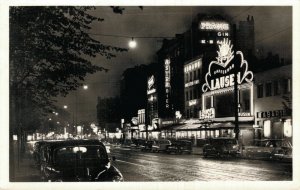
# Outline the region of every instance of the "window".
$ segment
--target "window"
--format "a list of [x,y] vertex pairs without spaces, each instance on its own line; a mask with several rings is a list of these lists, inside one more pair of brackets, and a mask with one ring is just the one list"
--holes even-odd
[[190,94],[190,100],[194,99],[193,98],[193,91],[191,89]]
[[197,80],[197,74],[195,69],[194,72],[194,80]]
[[209,43],[212,44],[213,44],[213,40],[209,40]]
[[207,42],[205,40],[201,40],[201,43],[204,44]]
[[193,79],[193,72],[191,72],[190,75],[190,81],[194,80]]
[[185,96],[187,102],[189,99],[188,100],[189,97],[188,90],[186,93],[186,98]]
[[261,85],[258,85],[257,90],[257,98],[262,98],[263,96],[263,84],[259,84]]
[[206,96],[205,99],[205,109],[207,109],[211,108],[211,97],[210,96]]
[[185,76],[185,82],[187,83],[189,78],[189,74],[187,73]]
[[193,95],[194,93],[194,99],[197,99],[197,89],[194,89]]
[[291,79],[284,79],[283,84],[283,92],[286,94],[291,92]]
[[272,96],[272,83],[270,82],[266,84],[266,97]]
[[279,89],[279,82],[278,81],[274,81],[273,85],[274,85],[273,89],[274,87],[274,95],[279,95],[280,94]]

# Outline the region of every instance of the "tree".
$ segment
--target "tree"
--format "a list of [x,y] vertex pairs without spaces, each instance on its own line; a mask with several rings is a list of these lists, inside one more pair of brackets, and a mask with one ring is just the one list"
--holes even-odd
[[[68,92],[81,86],[85,76],[100,71],[106,71],[108,70],[98,65],[93,65],[90,59],[98,55],[104,56],[108,59],[115,57],[117,52],[123,52],[127,49],[102,44],[102,43],[92,38],[88,32],[91,28],[90,26],[94,21],[102,22],[104,19],[96,17],[88,13],[93,7],[19,7],[10,7],[9,24],[10,30],[9,64],[10,78],[9,82],[10,88],[10,142],[12,143],[12,135],[17,132],[22,135],[21,131],[25,129],[32,129],[33,123],[36,127],[44,120],[45,116],[55,108],[52,98],[59,95],[66,96]],[[9,154],[12,156],[12,149]],[[29,118],[34,121],[29,122]]]

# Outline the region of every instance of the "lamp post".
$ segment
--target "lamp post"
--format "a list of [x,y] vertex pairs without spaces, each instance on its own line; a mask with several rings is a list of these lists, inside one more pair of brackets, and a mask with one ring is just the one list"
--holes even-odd
[[[77,107],[78,101],[78,93],[76,89],[75,94],[75,126],[74,123],[74,111],[73,114],[73,127],[74,125],[77,130],[77,123],[78,125],[77,120],[77,111],[78,105]],[[86,84],[84,84],[82,88],[83,90],[87,90],[88,89],[88,85]]]

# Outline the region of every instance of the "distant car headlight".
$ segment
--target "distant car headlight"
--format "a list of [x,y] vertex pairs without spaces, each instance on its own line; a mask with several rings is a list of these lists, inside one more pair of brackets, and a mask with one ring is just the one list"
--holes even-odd
[[121,176],[114,176],[112,179],[113,182],[120,182],[124,181],[123,177]]
[[233,145],[233,147],[231,148],[235,149],[239,149],[239,146],[237,145]]

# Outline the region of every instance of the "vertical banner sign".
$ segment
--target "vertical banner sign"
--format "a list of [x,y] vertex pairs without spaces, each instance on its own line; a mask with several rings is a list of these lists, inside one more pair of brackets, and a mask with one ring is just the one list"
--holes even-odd
[[[235,53],[232,49],[233,45],[231,45],[231,41],[227,39],[224,39],[219,46],[218,56],[216,57],[216,61],[212,61],[208,67],[208,71],[205,76],[205,84],[203,84],[202,89],[203,93],[208,91],[212,91],[230,87],[233,88],[234,84],[234,68],[237,67],[237,85],[241,84],[244,82],[251,82],[253,79],[253,73],[250,71],[248,71],[248,62],[244,59],[243,54],[240,50]],[[233,59],[237,59],[235,65]]]
[[165,85],[166,101],[165,99],[166,103],[165,101],[166,108],[170,108],[170,89],[171,91],[170,78],[171,73],[170,70],[170,59],[166,59],[165,62]]

